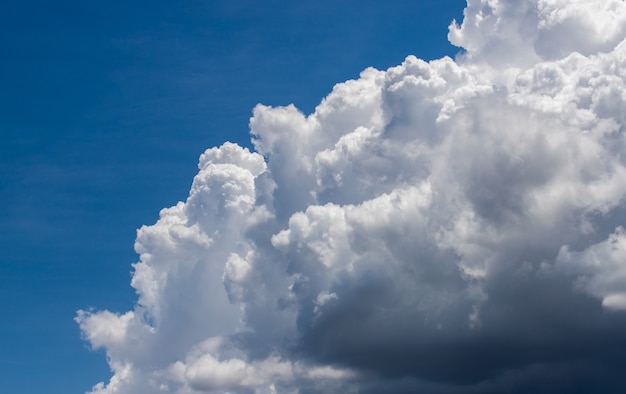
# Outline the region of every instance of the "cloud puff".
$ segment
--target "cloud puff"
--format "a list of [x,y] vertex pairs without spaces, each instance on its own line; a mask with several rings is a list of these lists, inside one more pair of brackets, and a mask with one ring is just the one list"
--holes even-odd
[[114,377],[93,387],[93,393],[404,392],[476,393],[495,392],[620,392],[626,340],[626,236],[622,227],[626,214],[626,3],[617,0],[573,1],[547,0],[469,0],[462,25],[450,25],[450,41],[465,50],[454,60],[447,58],[426,62],[410,55],[400,66],[383,71],[367,68],[358,79],[339,84],[308,117],[293,107],[256,106],[250,125],[256,153],[231,143],[204,152],[187,200],[162,211],[156,224],[139,229],[135,249],[140,256],[131,283],[139,295],[135,309],[120,315],[107,311],[79,311],[76,320],[92,347],[105,349]]

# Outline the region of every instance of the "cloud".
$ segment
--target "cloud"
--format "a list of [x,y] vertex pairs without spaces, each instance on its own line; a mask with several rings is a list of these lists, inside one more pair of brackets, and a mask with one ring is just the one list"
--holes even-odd
[[626,238],[624,231],[626,184],[626,2],[614,0],[576,1],[544,0],[469,0],[462,25],[451,24],[449,39],[464,50],[455,60],[446,57],[428,63],[410,55],[401,65],[382,71],[367,68],[358,79],[338,84],[308,117],[293,107],[256,106],[250,124],[255,153],[231,143],[205,151],[187,200],[162,211],[156,224],[138,229],[135,248],[140,257],[131,283],[139,295],[135,309],[120,315],[107,311],[79,311],[76,319],[87,342],[105,350],[114,377],[93,387],[93,393],[404,392],[462,393],[509,392],[620,392],[626,340]]

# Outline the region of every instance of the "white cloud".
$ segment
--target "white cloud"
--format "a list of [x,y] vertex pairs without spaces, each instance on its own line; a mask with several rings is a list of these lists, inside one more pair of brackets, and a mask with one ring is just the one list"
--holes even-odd
[[589,247],[582,252],[572,252],[566,245],[560,250],[556,260],[557,267],[578,275],[576,285],[581,289],[602,300],[602,305],[609,309],[626,310],[626,232],[623,227],[618,227],[615,232],[609,235],[608,239],[600,242]]
[[432,392],[497,392],[519,386],[540,392],[568,391],[581,381],[592,390],[610,392],[618,380],[612,369],[625,366],[610,350],[626,347],[625,239],[623,228],[626,192],[626,42],[626,5],[623,1],[469,0],[462,24],[450,26],[450,40],[467,51],[455,60],[447,58],[426,62],[410,55],[401,65],[382,71],[367,68],[357,80],[338,84],[308,117],[293,107],[256,106],[250,125],[257,154],[230,143],[205,151],[187,200],[162,211],[158,223],[139,229],[135,247],[140,257],[131,282],[139,297],[135,310],[122,314],[79,311],[76,319],[92,347],[105,349],[114,375],[108,383],[94,386],[93,393],[306,392],[382,392],[423,389]]
[[449,38],[452,43],[465,49],[472,60],[500,65],[523,67],[529,66],[540,60],[556,60],[575,52],[585,55],[591,55],[600,52],[609,52],[622,41],[626,33],[626,4],[621,0],[524,0],[468,0],[463,22],[460,26],[455,23],[450,26]]

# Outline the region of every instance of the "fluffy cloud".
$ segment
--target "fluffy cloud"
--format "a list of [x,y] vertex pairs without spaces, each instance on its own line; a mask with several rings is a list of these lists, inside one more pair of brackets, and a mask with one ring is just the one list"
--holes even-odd
[[475,393],[494,392],[620,392],[626,335],[626,236],[622,227],[626,212],[626,2],[618,0],[469,0],[462,25],[451,24],[449,40],[465,50],[455,60],[447,58],[426,62],[410,55],[400,66],[383,71],[367,68],[358,79],[339,84],[308,117],[293,107],[256,106],[250,125],[256,153],[231,143],[204,152],[187,201],[163,210],[156,224],[139,229],[135,248],[141,259],[135,264],[132,285],[139,295],[135,309],[120,315],[107,311],[79,311],[76,319],[92,347],[105,349],[114,377],[93,387],[93,393],[136,393],[407,392]]

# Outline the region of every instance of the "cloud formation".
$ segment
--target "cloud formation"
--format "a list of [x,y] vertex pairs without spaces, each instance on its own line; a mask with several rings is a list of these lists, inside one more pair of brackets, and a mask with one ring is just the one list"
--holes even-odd
[[468,0],[462,24],[451,23],[449,41],[463,49],[456,60],[445,58],[427,62],[410,55],[402,64],[384,71],[368,68],[355,80],[339,83],[308,117],[293,107],[256,106],[250,124],[255,153],[230,142],[203,153],[187,200],[162,211],[156,224],[139,229],[135,249],[140,256],[131,283],[139,295],[135,310],[120,314],[104,311],[79,311],[76,319],[92,347],[105,349],[113,374],[109,382],[96,384],[91,393],[240,393],[407,392],[458,393],[523,392],[622,392],[625,387],[619,376],[626,364],[622,355],[626,348],[626,154],[626,3],[621,0]]

